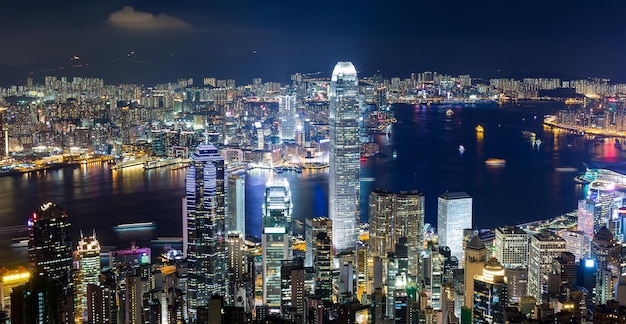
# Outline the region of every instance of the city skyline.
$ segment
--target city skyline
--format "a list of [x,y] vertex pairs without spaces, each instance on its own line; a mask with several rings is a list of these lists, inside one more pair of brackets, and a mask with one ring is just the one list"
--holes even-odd
[[[324,2],[294,4],[241,2],[217,3],[149,1],[113,1],[90,3],[66,1],[61,4],[37,0],[24,3],[5,3],[0,10],[0,24],[7,32],[0,36],[0,42],[11,45],[11,51],[0,52],[3,79],[23,80],[30,75],[46,72],[92,75],[100,71],[115,71],[122,81],[125,71],[139,72],[145,83],[155,82],[162,75],[186,77],[197,71],[201,74],[244,81],[256,77],[280,81],[287,80],[291,71],[329,73],[328,68],[337,59],[353,61],[363,75],[372,75],[379,69],[385,76],[402,75],[411,71],[439,71],[452,74],[467,73],[489,77],[508,77],[522,74],[547,76],[578,77],[598,76],[621,80],[626,79],[622,61],[626,49],[623,45],[618,13],[623,11],[624,3],[590,6],[582,1],[512,4],[489,1],[480,4],[455,1],[445,4],[433,2],[363,4],[355,1],[333,4]],[[593,39],[597,45],[585,45],[585,39]],[[46,51],[31,51],[32,43]]]

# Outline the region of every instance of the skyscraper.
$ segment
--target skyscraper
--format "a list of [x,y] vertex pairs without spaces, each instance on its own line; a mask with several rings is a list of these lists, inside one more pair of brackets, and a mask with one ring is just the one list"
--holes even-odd
[[81,238],[77,245],[76,258],[77,259],[79,268],[76,274],[76,300],[75,307],[76,317],[78,318],[82,317],[83,321],[87,321],[87,285],[99,285],[99,276],[101,271],[100,262],[100,254],[101,248],[94,231],[93,236],[83,236],[81,230]]
[[452,255],[456,256],[459,261],[463,260],[463,230],[472,228],[472,199],[466,192],[446,192],[438,197],[438,222],[437,231],[439,244],[450,248]]
[[338,252],[355,249],[359,211],[358,213],[360,158],[359,123],[358,80],[356,69],[351,62],[338,62],[334,68],[332,75],[329,95],[330,101],[329,130],[330,139],[329,162],[329,216],[332,221],[333,233],[332,237],[333,249]]
[[[72,270],[72,247],[70,222],[65,210],[51,202],[47,202],[34,211],[28,222],[28,228],[29,242],[28,247],[29,263],[33,276],[30,286],[31,292],[38,294],[42,292],[41,285],[46,287],[46,293],[56,296],[45,303],[52,303],[42,306],[54,310],[51,320],[61,323],[67,323],[74,320],[74,292]],[[27,309],[28,312],[40,312],[42,309]],[[39,304],[38,308],[43,307]]]
[[228,220],[228,231],[239,231],[245,240],[246,235],[245,230],[245,176],[241,175],[230,175],[228,179]]
[[271,179],[266,185],[265,197],[263,207],[262,261],[263,263],[263,304],[275,308],[279,308],[281,304],[281,267],[282,261],[291,259],[292,249],[292,206],[291,195],[289,184],[285,178],[280,179]]
[[280,116],[281,138],[283,140],[292,140],[295,138],[296,124],[296,95],[285,95],[283,96],[279,96],[279,112]]
[[193,311],[199,306],[208,304],[209,298],[215,294],[227,296],[227,243],[225,230],[227,182],[223,159],[214,145],[207,140],[196,148],[191,157],[191,163],[186,176],[186,197],[184,206],[186,213],[186,221],[183,228],[189,266],[188,299],[189,309]]

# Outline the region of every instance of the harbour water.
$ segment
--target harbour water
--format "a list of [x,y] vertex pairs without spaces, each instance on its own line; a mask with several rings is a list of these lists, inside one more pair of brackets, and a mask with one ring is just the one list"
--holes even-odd
[[[395,191],[418,190],[426,195],[426,221],[434,225],[436,221],[437,196],[446,191],[467,191],[474,199],[474,228],[482,228],[521,223],[555,216],[574,210],[583,188],[574,182],[575,168],[583,172],[583,162],[590,160],[622,161],[626,154],[614,147],[612,139],[601,143],[591,143],[562,131],[554,131],[542,125],[542,116],[563,108],[557,104],[550,103],[524,106],[432,106],[394,105],[396,122],[386,129],[389,135],[376,135],[374,139],[380,146],[381,155],[361,162],[361,221],[367,221],[367,196],[372,189],[379,188]],[[0,267],[26,264],[26,248],[17,247],[13,238],[26,237],[26,220],[37,206],[50,200],[65,208],[71,219],[75,242],[80,230],[90,234],[94,228],[102,245],[126,248],[132,240],[140,243],[158,237],[181,236],[182,224],[181,211],[186,169],[173,170],[167,167],[144,171],[141,166],[112,171],[107,164],[98,163],[64,169],[17,176],[0,177]],[[304,232],[301,224],[305,218],[327,215],[328,174],[327,170],[305,170],[301,173],[287,171],[273,176],[286,177],[290,183],[294,205],[295,231]],[[265,184],[272,175],[270,170],[251,170],[246,176],[246,232],[257,237],[261,231],[261,209]],[[154,226],[128,231],[115,230],[116,225],[135,222],[153,222]],[[523,136],[523,131],[534,132],[542,144],[533,144]],[[488,165],[484,162],[490,158],[506,160],[504,164]],[[475,127],[480,124],[484,127],[484,133],[477,133]],[[460,144],[465,148],[463,154],[459,149]],[[455,114],[445,114],[451,108]]]

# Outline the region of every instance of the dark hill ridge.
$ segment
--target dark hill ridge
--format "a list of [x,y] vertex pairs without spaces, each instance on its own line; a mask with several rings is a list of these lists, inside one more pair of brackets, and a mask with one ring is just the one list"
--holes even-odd
[[56,62],[17,68],[5,65],[0,65],[0,86],[24,85],[28,77],[32,77],[35,83],[43,83],[43,78],[50,75],[60,77],[96,77],[104,79],[105,84],[135,84],[152,85],[162,83],[173,82],[182,78],[194,78],[195,85],[201,85],[202,77],[215,77],[219,79],[235,79],[238,84],[250,84],[253,78],[260,77],[265,81],[288,82],[291,73],[266,56],[261,53],[246,52],[220,56],[213,55],[208,53],[188,53],[182,56],[160,57],[143,57],[135,56],[103,61],[83,60]]

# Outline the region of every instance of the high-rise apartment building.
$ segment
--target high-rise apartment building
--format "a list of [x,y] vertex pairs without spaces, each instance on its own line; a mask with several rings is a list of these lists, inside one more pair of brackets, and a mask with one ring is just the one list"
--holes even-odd
[[360,152],[359,129],[358,79],[356,70],[352,62],[338,62],[334,68],[332,75],[329,95],[330,103],[329,126],[330,143],[329,154],[329,216],[332,221],[333,233],[332,238],[334,250],[338,252],[348,250],[354,250],[356,246],[357,230],[359,219],[359,192]]
[[529,255],[528,280],[528,286],[527,293],[538,301],[542,300],[542,294],[546,291],[548,276],[551,272],[553,259],[559,257],[561,253],[566,251],[566,243],[560,236],[550,232],[544,231],[530,236]]
[[183,224],[183,234],[189,268],[188,291],[188,307],[193,312],[198,306],[207,305],[209,298],[215,294],[226,296],[228,291],[227,286],[227,245],[225,224],[226,216],[226,204],[227,186],[224,160],[218,152],[217,148],[207,141],[198,145],[191,157],[191,163],[186,176],[186,196],[184,205],[185,217]]
[[424,207],[424,195],[417,191],[393,193],[383,190],[373,190],[369,196],[369,221],[370,225],[369,252],[370,256],[386,257],[389,252],[397,252],[396,247],[402,238],[405,238],[408,251],[408,265],[407,270],[409,275],[420,276],[424,270],[421,261],[421,255],[423,251]]
[[282,261],[291,259],[292,253],[292,205],[291,194],[289,184],[285,178],[273,178],[266,185],[263,209],[262,257],[263,295],[263,304],[271,308],[279,308],[281,304],[281,269]]
[[527,233],[518,227],[512,226],[503,227],[497,228],[495,232],[495,258],[506,268],[526,267],[528,260],[528,237]]
[[75,280],[76,285],[76,295],[75,312],[76,318],[82,318],[83,322],[87,321],[87,285],[98,285],[101,270],[100,261],[100,254],[101,248],[94,231],[92,236],[83,236],[81,230],[81,238],[78,242],[77,246],[76,257],[78,265],[78,269]]
[[463,260],[463,229],[472,229],[472,199],[466,192],[446,192],[438,197],[438,222],[437,229],[439,244],[450,248],[452,254],[459,260]]

